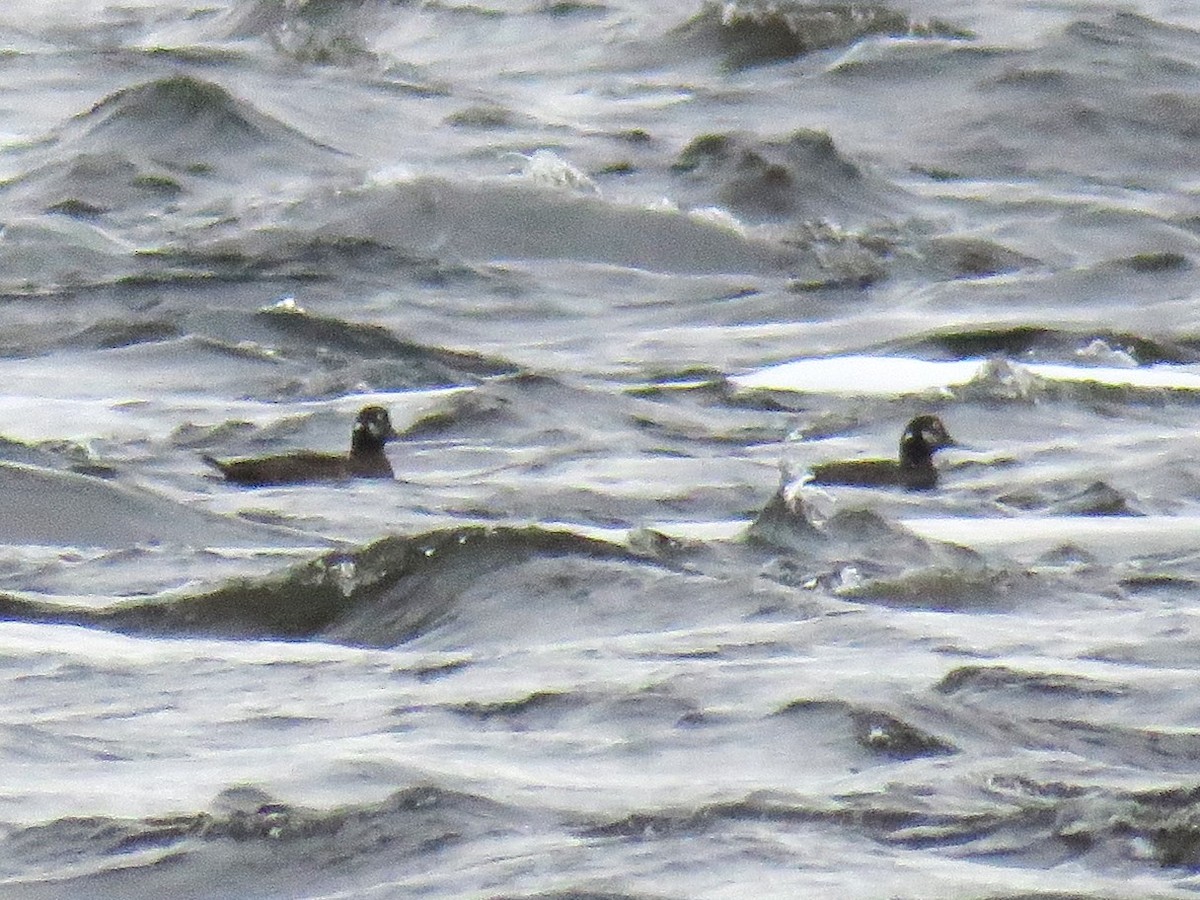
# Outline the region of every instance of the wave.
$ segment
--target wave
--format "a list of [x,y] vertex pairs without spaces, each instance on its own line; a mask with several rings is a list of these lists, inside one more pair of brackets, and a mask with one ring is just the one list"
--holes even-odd
[[791,702],[775,714],[796,721],[802,728],[825,734],[840,732],[852,736],[858,747],[872,755],[890,760],[904,760],[955,753],[957,749],[950,743],[889,713],[878,710],[863,708],[840,701],[803,699]]
[[210,317],[198,325],[205,333],[202,339],[223,353],[242,354],[255,343],[267,351],[272,367],[286,366],[287,372],[272,376],[258,391],[245,391],[270,399],[321,399],[365,392],[386,392],[436,388],[474,383],[484,378],[517,373],[517,367],[507,361],[470,352],[425,345],[397,336],[383,326],[354,322],[274,305],[251,314],[228,312],[215,321]]
[[1081,482],[1076,478],[1048,483],[1042,481],[1039,485],[1008,492],[999,496],[998,501],[1008,506],[1028,511],[1037,510],[1052,516],[1130,516],[1141,515],[1132,497],[1102,481]]
[[1089,765],[1132,766],[1161,773],[1190,774],[1200,753],[1200,735],[1188,729],[1146,727],[1126,724],[1145,700],[1136,683],[1062,672],[1021,669],[1005,665],[970,665],[953,669],[931,688],[949,702],[939,703],[942,725],[956,728],[962,741],[972,734],[985,736],[990,740],[1033,749],[1075,755],[1089,760]]
[[150,249],[140,249],[137,255],[138,271],[121,278],[120,288],[142,287],[153,290],[176,286],[186,288],[205,283],[223,284],[286,281],[305,283],[336,280],[351,272],[382,281],[392,288],[399,279],[407,279],[421,287],[451,284],[504,284],[508,274],[482,266],[443,259],[402,246],[395,246],[386,240],[294,231],[268,244],[256,240],[251,247],[241,233],[213,240],[174,240]]
[[787,485],[782,485],[772,496],[747,529],[746,536],[751,543],[759,543],[772,548],[795,550],[806,549],[823,540],[823,535],[811,519],[802,499],[797,492],[789,490]]
[[[426,390],[478,383],[492,377],[517,374],[518,366],[496,357],[418,343],[393,333],[387,328],[301,312],[273,312],[272,307],[252,313],[218,309],[194,316],[182,311],[128,321],[104,320],[73,329],[30,334],[12,350],[17,359],[0,359],[0,371],[15,391],[19,386],[26,403],[34,398],[100,401],[133,394],[151,398],[168,389],[186,394],[265,401],[331,399],[361,394]],[[86,371],[84,380],[72,377]]]
[[274,306],[255,313],[255,321],[274,334],[273,346],[286,353],[298,347],[311,354],[317,349],[360,359],[388,358],[424,373],[415,383],[425,386],[456,383],[466,376],[491,376],[515,373],[514,364],[473,353],[428,346],[399,338],[382,326],[354,322],[302,312],[280,311]]
[[0,293],[12,297],[48,297],[133,276],[138,268],[134,246],[90,222],[62,216],[28,216],[14,213],[0,229]]
[[[244,639],[318,639],[358,646],[391,647],[427,636],[440,645],[461,646],[531,638],[522,608],[538,599],[562,596],[537,581],[557,582],[566,577],[586,585],[590,576],[600,579],[593,587],[598,607],[585,615],[602,621],[605,608],[598,603],[618,571],[636,579],[639,570],[659,565],[620,546],[565,532],[536,528],[470,526],[407,537],[388,537],[356,551],[334,551],[268,578],[237,580],[202,594],[123,601],[102,609],[87,609],[11,596],[0,598],[0,616],[8,620],[70,624],[148,636],[199,636]],[[548,607],[537,617],[549,640],[561,638],[563,624]],[[502,572],[514,573],[511,585],[499,576]],[[582,570],[569,575],[571,563]],[[558,610],[569,618],[571,609]]]
[[265,211],[260,222],[237,222],[232,235],[189,246],[190,253],[235,246],[239,254],[259,259],[279,259],[287,247],[317,239],[328,242],[367,242],[417,257],[475,261],[523,259],[569,259],[672,273],[802,273],[816,264],[811,252],[745,234],[723,223],[694,217],[674,209],[655,209],[612,202],[593,195],[581,195],[516,178],[471,181],[422,176],[401,181],[315,194],[305,202]]
[[5,184],[2,197],[24,212],[51,212],[88,220],[103,218],[119,222],[125,217],[176,211],[185,201],[212,202],[216,190],[228,191],[242,185],[257,171],[270,171],[277,180],[283,172],[293,177],[311,175],[334,176],[348,170],[348,159],[341,152],[317,142],[288,125],[262,113],[220,85],[185,75],[175,75],[118,90],[67,123],[45,146],[32,151],[26,173]]
[[880,35],[966,39],[972,37],[970,32],[939,20],[920,22],[883,4],[843,3],[810,3],[799,0],[737,0],[730,2],[706,1],[699,13],[675,30],[673,36],[686,45],[720,55],[726,69],[736,70],[792,59],[821,50],[848,46],[866,37]]
[[1175,189],[1170,173],[1186,166],[1200,123],[1200,106],[1185,85],[1193,77],[1199,32],[1184,25],[1171,25],[1133,12],[1117,11],[1079,19],[1038,46],[1003,56],[1003,63],[978,74],[979,93],[970,115],[950,124],[958,149],[945,156],[944,165],[960,175],[1006,179],[1021,171],[1024,177],[1077,178],[1088,183],[1114,185],[1139,191]]
[[807,394],[822,393],[850,396],[922,396],[937,404],[952,399],[959,401],[1034,403],[1040,401],[1095,403],[1102,401],[1160,403],[1166,396],[1179,403],[1200,399],[1200,374],[1191,367],[1168,365],[1084,365],[1014,361],[1002,356],[949,360],[925,360],[902,356],[853,355],[804,359],[730,377],[733,386],[743,389]]
[[[959,800],[934,809],[923,777],[906,782],[895,766],[923,764],[892,760],[890,783],[863,789],[846,786],[834,796],[811,797],[788,791],[756,791],[710,802],[647,807],[617,814],[549,814],[430,783],[413,783],[385,798],[322,809],[286,802],[255,786],[229,787],[205,810],[152,817],[72,817],[6,829],[0,841],[9,892],[20,897],[79,896],[111,898],[145,894],[197,897],[218,870],[229,895],[343,893],[365,883],[420,885],[446,893],[470,892],[471,879],[413,880],[416,872],[428,873],[429,852],[482,845],[543,854],[570,841],[588,848],[598,842],[626,844],[628,853],[673,857],[676,844],[744,843],[764,828],[802,842],[812,828],[869,845],[861,850],[864,867],[891,848],[942,850],[956,859],[955,873],[936,883],[955,895],[969,882],[982,894],[995,894],[994,864],[998,852],[1010,866],[1028,866],[1039,872],[1088,857],[1089,873],[1072,882],[1078,896],[1127,896],[1131,876],[1143,891],[1164,881],[1147,881],[1137,866],[1149,863],[1168,867],[1182,877],[1200,861],[1200,845],[1195,826],[1200,800],[1196,789],[1185,786],[1123,791],[1100,784],[1030,779],[997,771],[964,777]],[[595,889],[595,880],[569,869],[535,896],[547,898],[644,898],[647,894]],[[963,878],[972,861],[983,865],[982,873]],[[523,836],[538,843],[512,846],[505,843]],[[1032,888],[1025,896],[1050,896]],[[580,886],[561,887],[577,878]]]
[[[594,432],[588,423],[599,421],[625,422],[631,430],[649,425],[641,416],[644,412],[637,402],[621,396],[575,384],[571,380],[523,371],[491,379],[467,392],[452,393],[428,409],[404,431],[408,436],[430,438],[452,437],[456,439],[519,447],[564,445],[576,447],[594,439]],[[695,440],[695,436],[685,435],[683,441]]]
[[[385,538],[358,549],[334,550],[272,575],[231,579],[215,589],[154,595],[84,607],[62,602],[0,595],[0,619],[94,627],[131,635],[266,640],[318,640],[354,646],[452,650],[523,646],[692,627],[729,620],[729,580],[764,578],[790,590],[800,588],[816,603],[823,598],[894,606],[956,610],[1016,603],[1050,585],[1029,575],[990,568],[975,553],[955,545],[923,540],[870,510],[844,510],[817,527],[805,522],[793,535],[755,523],[742,540],[682,543],[646,532],[616,543],[569,531],[535,526],[469,526]],[[480,715],[557,715],[561,698],[540,695],[510,708],[474,711]],[[761,599],[748,595],[744,616],[761,613]],[[630,604],[630,596],[654,596],[653,604]]]
[[[76,817],[8,829],[0,840],[0,857],[8,871],[4,891],[10,896],[56,896],[127,897],[147,893],[165,896],[211,896],[212,871],[222,870],[221,885],[227,896],[261,896],[264,890],[280,896],[300,896],[318,882],[335,890],[350,871],[359,885],[363,865],[388,866],[393,870],[422,865],[433,847],[502,838],[530,825],[530,816],[515,807],[426,783],[403,788],[382,800],[321,810],[283,802],[253,786],[230,787],[216,798],[209,810],[148,818]],[[387,846],[386,862],[380,856],[379,847]]]
[[845,599],[902,609],[921,609],[963,612],[1008,609],[1028,600],[1029,590],[1020,590],[1022,584],[1034,581],[1030,575],[982,567],[966,571],[945,565],[925,565],[915,567],[898,575],[879,574],[872,577],[860,577],[835,591],[837,595]]
[[[977,799],[961,811],[933,812],[908,785],[894,784],[882,790],[843,793],[836,799],[818,804],[782,793],[758,793],[741,799],[690,809],[644,811],[581,828],[582,835],[642,842],[720,832],[739,822],[771,822],[792,827],[808,824],[851,831],[888,846],[953,849],[956,858],[994,862],[998,845],[1009,864],[1045,867],[1086,855],[1115,861],[1112,877],[1119,880],[1129,858],[1149,859],[1161,865],[1191,870],[1200,860],[1200,839],[1194,826],[1200,805],[1196,789],[1177,788],[1124,792],[1101,787],[1038,782],[994,775],[987,793],[993,795],[998,811],[980,809]],[[1125,893],[1116,880],[1077,896],[1107,896]],[[1103,875],[1092,875],[1089,880],[1094,884]]]
[[291,154],[300,159],[328,161],[341,153],[306,136],[298,130],[257,111],[249,102],[237,99],[222,86],[187,75],[176,75],[123,89],[107,97],[75,120],[66,138],[83,143],[91,153],[103,150],[143,153],[173,170],[209,171],[242,154],[268,149],[281,156]]
[[13,463],[0,463],[0,543],[16,545],[59,545],[73,547],[131,547],[139,545],[168,544],[192,547],[241,547],[245,548],[308,547],[325,542],[309,535],[243,522],[194,510],[152,493],[88,476]]
[[695,138],[680,153],[671,168],[709,203],[716,202],[740,216],[767,219],[832,220],[844,223],[878,218],[898,212],[903,192],[844,157],[826,132],[799,130],[779,140],[767,140],[744,133],[712,133]]
[[934,691],[969,701],[992,695],[1000,695],[1013,702],[1029,703],[1035,700],[1049,704],[1059,705],[1068,700],[1112,700],[1126,696],[1130,690],[1128,686],[1070,674],[1023,671],[1000,665],[985,666],[971,665],[956,668],[945,675],[934,687]]
[[227,37],[237,39],[256,37],[265,39],[276,52],[300,63],[337,66],[374,65],[378,63],[378,56],[370,49],[368,35],[379,32],[389,24],[387,13],[400,4],[382,3],[377,0],[345,0],[336,4],[306,1],[298,3],[285,0],[254,0],[227,14],[219,32]]
[[1027,585],[1036,577],[1003,562],[988,562],[981,553],[955,543],[952,527],[935,539],[927,539],[870,508],[841,507],[823,521],[806,506],[804,482],[782,486],[748,527],[743,537],[751,547],[764,549],[773,557],[763,573],[783,585],[824,592],[840,599],[889,607],[951,611],[1009,608],[1028,599]]
[[1086,330],[1033,324],[1011,325],[980,324],[968,327],[940,330],[881,345],[877,349],[931,357],[966,358],[1003,355],[1011,358],[1034,357],[1045,361],[1090,362],[1128,367],[1169,363],[1182,365],[1200,362],[1200,340],[1183,336],[1172,339],[1104,328]]

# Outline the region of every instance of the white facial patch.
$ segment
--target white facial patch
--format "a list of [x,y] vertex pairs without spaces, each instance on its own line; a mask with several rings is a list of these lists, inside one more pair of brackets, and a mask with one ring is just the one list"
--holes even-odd
[[933,428],[922,429],[921,435],[924,442],[930,445],[939,445],[944,443],[947,437],[943,429]]
[[378,414],[373,414],[365,421],[364,426],[371,435],[377,438],[382,438],[388,435],[389,431],[386,418]]

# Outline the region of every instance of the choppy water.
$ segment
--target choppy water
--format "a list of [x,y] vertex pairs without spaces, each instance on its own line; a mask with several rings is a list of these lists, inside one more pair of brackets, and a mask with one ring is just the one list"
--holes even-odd
[[[297,898],[1190,897],[1200,891],[1200,246],[1200,11],[1194,4],[506,2],[20,2],[0,10],[0,690],[0,896],[7,898]],[[201,458],[344,447],[357,408],[385,404],[404,438],[388,447],[398,480],[246,490],[215,480]],[[908,417],[935,411],[965,447],[944,452],[936,492],[804,485],[813,462],[891,453]]]

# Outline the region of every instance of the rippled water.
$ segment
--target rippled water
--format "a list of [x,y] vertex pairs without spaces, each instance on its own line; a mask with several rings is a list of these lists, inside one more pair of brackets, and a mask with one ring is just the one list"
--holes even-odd
[[[1192,4],[489,2],[93,2],[65,5],[13,2],[0,11],[0,658],[0,895],[6,898],[294,898],[1191,897],[1200,889],[1200,617],[1200,316],[1196,272],[1200,226],[1200,12]],[[246,489],[221,482],[202,460],[306,449],[344,451],[358,408],[384,404],[402,437],[387,449],[397,480]],[[936,412],[961,445],[939,453],[936,490],[815,486],[804,475],[818,461],[893,455],[906,421]]]

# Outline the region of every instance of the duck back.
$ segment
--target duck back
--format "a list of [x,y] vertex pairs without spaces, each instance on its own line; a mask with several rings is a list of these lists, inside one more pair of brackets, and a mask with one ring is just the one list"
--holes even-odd
[[297,451],[273,456],[227,460],[219,460],[206,455],[204,461],[218,470],[228,481],[247,486],[289,485],[316,482],[342,481],[357,478],[394,479],[393,469],[384,451],[385,444],[400,437],[392,425],[387,410],[378,406],[367,406],[360,410],[351,433],[351,448],[349,454],[339,454],[309,451]]
[[277,456],[223,461],[206,456],[205,461],[220,471],[228,481],[244,485],[261,486],[295,484],[326,481],[338,481],[353,478],[392,478],[395,474],[384,453],[346,455],[309,452],[296,452]]
[[914,490],[932,489],[937,483],[937,470],[931,463],[920,465],[903,465],[896,461],[884,459],[864,459],[860,460],[840,461],[818,464],[811,468],[812,482],[819,484],[873,487],[880,486],[899,486]]

